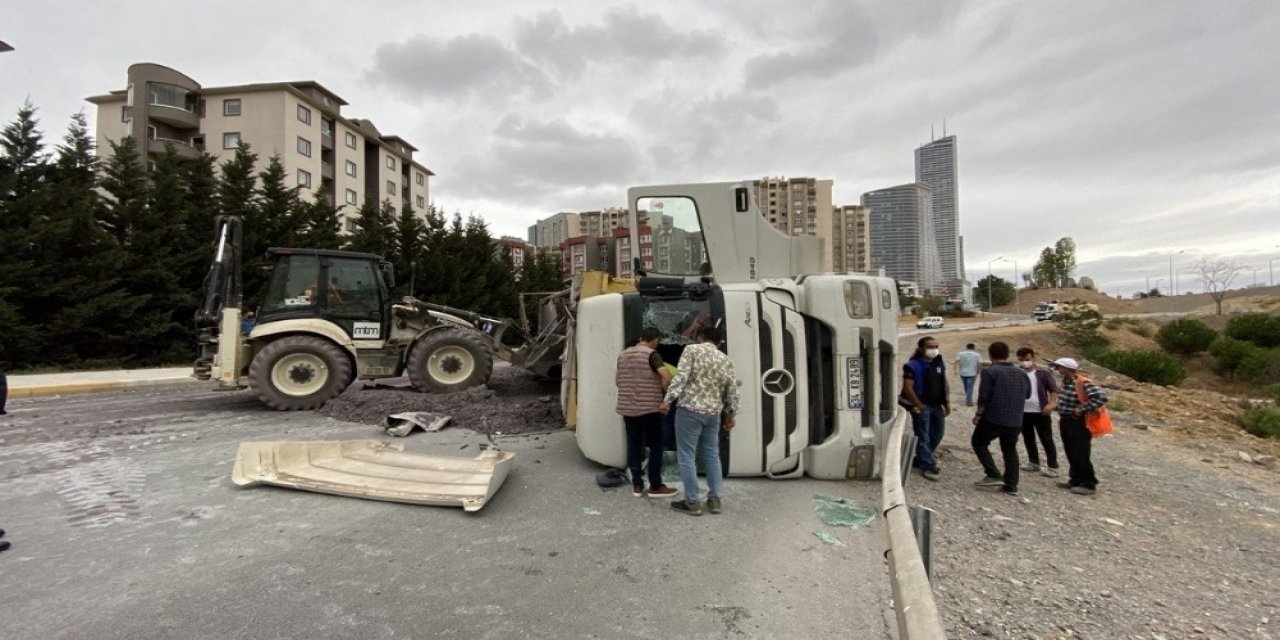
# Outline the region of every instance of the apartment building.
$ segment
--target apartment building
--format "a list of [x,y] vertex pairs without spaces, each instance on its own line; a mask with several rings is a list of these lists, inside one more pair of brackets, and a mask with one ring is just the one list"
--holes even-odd
[[499,256],[504,255],[509,256],[515,268],[520,269],[527,255],[531,255],[529,252],[529,247],[526,242],[518,238],[510,236],[504,236],[494,241],[495,249]]
[[833,254],[837,252],[832,235],[832,181],[806,178],[767,177],[753,181],[753,191],[761,213],[775,227],[792,236],[807,234],[823,238],[822,266],[825,271],[833,268]]
[[536,247],[560,247],[568,240],[572,238],[581,237],[579,213],[571,212],[561,212],[538,221],[530,227],[528,241]]
[[111,155],[111,143],[132,135],[144,162],[172,147],[180,158],[193,158],[206,151],[220,163],[232,157],[241,144],[248,144],[258,156],[258,170],[263,169],[275,154],[305,200],[320,192],[340,207],[345,229],[352,230],[351,218],[364,202],[408,207],[424,217],[430,201],[430,177],[436,174],[414,158],[417,148],[399,136],[383,134],[370,121],[345,117],[341,109],[349,103],[316,81],[299,81],[205,87],[181,72],[158,64],[140,63],[128,67],[126,88],[87,98],[97,109],[96,139],[99,155],[104,159]]
[[569,239],[562,243],[559,249],[561,254],[565,275],[570,277],[589,270],[594,271],[607,269],[609,255],[614,255],[604,238],[578,236]]
[[916,182],[864,193],[861,198],[863,206],[869,209],[871,269],[883,268],[890,277],[917,283],[924,291],[938,293],[943,281],[940,268],[932,214],[932,192],[927,184]]
[[633,266],[637,257],[640,259],[641,267],[646,270],[653,270],[655,266],[655,253],[654,230],[646,224],[640,224],[638,237],[639,251],[634,253],[631,246],[630,230],[626,228],[620,228],[614,231],[607,240],[608,258],[606,269],[610,275],[621,277],[630,277],[634,275]]
[[859,205],[844,205],[833,208],[832,219],[832,235],[833,259],[832,270],[836,272],[849,272],[866,273],[871,271],[871,246],[870,211],[867,207]]

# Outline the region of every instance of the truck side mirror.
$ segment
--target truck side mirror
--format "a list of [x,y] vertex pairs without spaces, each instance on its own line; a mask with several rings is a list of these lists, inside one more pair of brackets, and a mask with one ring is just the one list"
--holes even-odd
[[391,289],[395,287],[395,281],[394,266],[389,263],[383,263],[380,265],[384,278],[387,289]]

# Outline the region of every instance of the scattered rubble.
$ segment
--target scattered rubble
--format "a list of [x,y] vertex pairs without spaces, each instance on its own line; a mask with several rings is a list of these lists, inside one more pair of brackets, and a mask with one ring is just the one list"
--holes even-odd
[[489,384],[455,393],[445,394],[420,393],[408,386],[407,381],[396,383],[381,380],[376,384],[359,382],[320,409],[319,413],[341,420],[380,425],[388,415],[412,412],[426,412],[452,416],[451,428],[464,428],[489,435],[538,433],[563,428],[564,420],[558,403],[560,381],[542,379],[528,371],[504,364],[495,364]]

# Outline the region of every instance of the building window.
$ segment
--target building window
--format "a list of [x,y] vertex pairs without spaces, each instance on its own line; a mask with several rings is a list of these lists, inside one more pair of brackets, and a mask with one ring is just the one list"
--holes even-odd
[[238,149],[241,145],[241,138],[239,132],[228,132],[223,134],[222,143],[222,149]]
[[297,152],[305,156],[310,157],[311,155],[311,145],[310,141],[302,137],[297,137]]
[[392,181],[386,181],[386,187],[387,195],[392,196],[396,196],[396,184]]
[[311,187],[311,173],[302,169],[297,169],[297,184],[301,187]]
[[416,175],[416,182],[419,186],[423,186],[425,183],[425,174],[419,172]]
[[297,107],[297,116],[299,121],[309,125],[311,124],[311,110],[300,103]]
[[241,116],[241,99],[225,99],[223,102],[223,116]]
[[346,189],[345,194],[345,199],[347,204],[353,205],[357,204],[357,194],[354,190]]
[[345,173],[352,177],[357,177],[357,166],[354,162],[350,161],[345,161]]
[[395,158],[391,156],[386,156],[386,166],[388,169],[395,170],[396,168],[396,163]]
[[357,138],[355,134],[351,132],[345,132],[345,144],[350,148],[355,149],[357,146]]
[[425,200],[423,196],[416,196],[416,203],[418,208],[425,208]]
[[348,233],[354,233],[356,230],[356,224],[354,220],[348,217],[345,221],[345,231]]
[[158,136],[156,126],[152,125],[147,125],[147,132],[148,140],[156,140]]

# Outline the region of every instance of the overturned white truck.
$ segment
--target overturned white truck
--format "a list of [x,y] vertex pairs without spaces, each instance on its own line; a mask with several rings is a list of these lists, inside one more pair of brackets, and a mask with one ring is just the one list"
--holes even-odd
[[741,401],[735,429],[722,433],[721,456],[726,475],[842,479],[879,476],[883,449],[895,411],[898,302],[893,279],[862,274],[822,273],[820,239],[810,236],[789,237],[768,224],[752,201],[750,187],[739,182],[631,188],[628,193],[630,243],[616,251],[620,275],[637,276],[634,291],[594,295],[578,300],[565,355],[566,415],[576,415],[577,441],[585,457],[609,466],[625,467],[625,429],[615,407],[614,371],[617,356],[647,325],[659,328],[663,335],[658,351],[668,363],[677,364],[684,346],[692,341],[690,327],[707,320],[721,327],[725,340],[720,346],[732,359],[739,379]]

